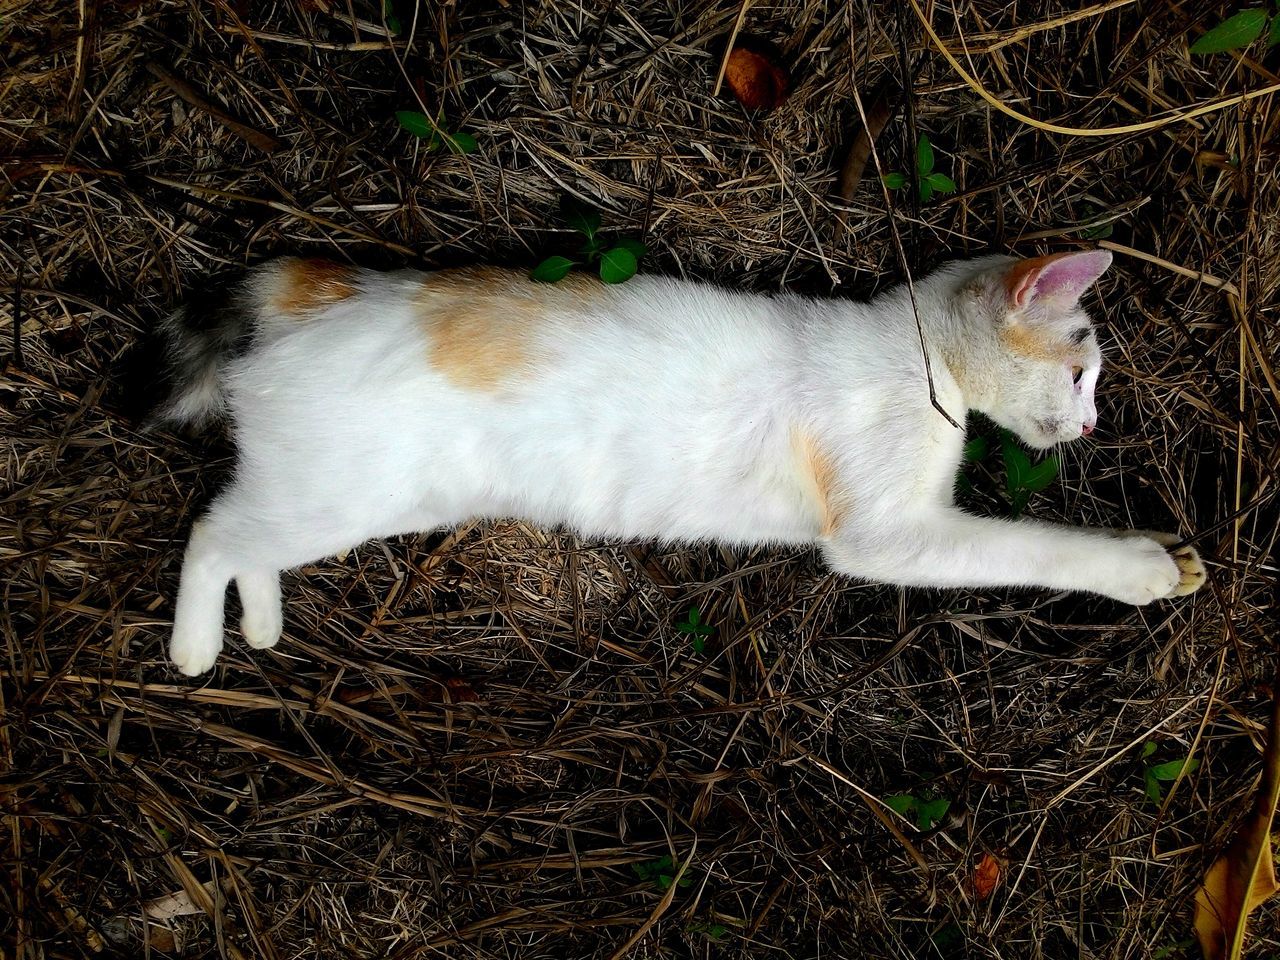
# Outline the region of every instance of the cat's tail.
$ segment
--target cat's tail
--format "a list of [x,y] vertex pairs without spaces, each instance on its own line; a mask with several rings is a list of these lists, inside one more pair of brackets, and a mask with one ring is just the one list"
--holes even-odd
[[155,426],[163,423],[202,426],[226,414],[223,377],[227,364],[245,351],[252,342],[258,310],[250,291],[250,281],[246,280],[198,294],[163,320],[158,327],[170,388],[168,396],[152,414],[149,425]]

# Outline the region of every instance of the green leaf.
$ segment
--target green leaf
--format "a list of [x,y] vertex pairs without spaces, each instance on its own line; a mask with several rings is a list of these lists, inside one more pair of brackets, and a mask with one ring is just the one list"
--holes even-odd
[[1144,777],[1144,793],[1151,802],[1157,804],[1161,802],[1163,795],[1162,790],[1157,780],[1147,771]]
[[927,176],[927,180],[935,192],[942,193],[954,193],[957,189],[955,182],[949,177],[944,174],[938,173],[932,173]]
[[402,128],[415,136],[422,138],[428,138],[436,134],[437,128],[434,122],[423,113],[416,111],[401,110],[395,112],[395,117]]
[[713,940],[718,941],[722,939],[728,932],[728,928],[726,926],[716,923],[707,928],[705,932],[707,936]]
[[623,237],[616,240],[615,246],[630,251],[638,262],[646,255],[647,249],[644,243],[636,239]]
[[921,134],[917,146],[917,155],[916,162],[917,172],[920,177],[926,177],[934,170],[935,156],[931,143],[927,135]]
[[572,197],[565,196],[561,204],[561,214],[567,225],[585,236],[589,239],[594,237],[601,224],[601,216],[600,212],[589,207]]
[[1190,939],[1186,939],[1170,945],[1163,947],[1152,954],[1152,960],[1166,960],[1173,956],[1185,956],[1185,952],[1194,945],[1194,940]]
[[451,135],[445,134],[445,141],[449,144],[452,151],[459,154],[469,154],[475,152],[478,147],[478,143],[473,136],[464,132],[459,132]]
[[1264,8],[1255,8],[1241,11],[1209,30],[1190,46],[1190,53],[1204,55],[1229,51],[1247,46],[1261,35],[1267,23],[1268,15]]
[[920,830],[929,830],[945,816],[951,805],[951,801],[944,798],[938,798],[933,800],[917,802],[917,825]]
[[1185,770],[1189,774],[1195,771],[1201,762],[1197,759],[1183,759],[1170,761],[1149,767],[1147,773],[1150,777],[1158,781],[1170,782],[1176,779]]
[[662,891],[666,891],[672,885],[673,877],[667,874],[662,874],[657,877],[656,881],[658,888]]
[[686,870],[679,880],[678,885],[681,888],[686,888],[692,885],[693,881],[693,877],[690,870]]
[[1030,469],[1023,482],[1024,489],[1033,492],[1038,492],[1047,488],[1058,475],[1060,467],[1058,459],[1051,455]]
[[[1266,47],[1269,48],[1280,44],[1280,14],[1277,14],[1271,21],[1266,43]],[[1280,0],[1276,1],[1280,6]]]
[[[1103,239],[1111,236],[1113,232],[1113,224],[1110,222],[1104,222],[1085,229],[1080,231],[1079,234],[1083,239]],[[1280,22],[1279,17],[1276,22]]]
[[1010,517],[1017,518],[1022,514],[1028,505],[1030,498],[1030,492],[1024,488],[1020,488],[1010,496]]
[[1025,480],[1031,470],[1031,465],[1027,456],[1016,442],[1009,435],[1002,440],[1002,453],[1004,461],[1006,474],[1006,491],[1012,497],[1025,488]]
[[389,32],[394,35],[399,35],[402,31],[401,23],[394,10],[392,0],[384,0],[382,6],[384,22]]
[[907,178],[905,174],[901,172],[892,172],[883,176],[882,180],[885,186],[892,190],[903,189],[907,184]]
[[932,198],[934,191],[932,186],[927,179],[918,181],[918,189],[921,202],[926,203]]
[[531,272],[531,279],[542,282],[553,283],[557,282],[565,277],[575,264],[572,260],[562,256],[556,255],[547,258],[535,267]]
[[989,447],[987,438],[979,434],[965,444],[963,450],[963,458],[964,462],[974,462],[982,460],[987,454]]
[[701,621],[701,614],[699,608],[696,606],[692,606],[689,611],[687,622],[692,626],[697,626]]
[[630,250],[616,246],[602,254],[600,262],[600,278],[608,283],[622,283],[634,276],[638,268],[637,258]]
[[911,795],[895,795],[884,799],[884,804],[900,815],[907,816],[915,807],[917,803],[916,798]]
[[1144,760],[1148,758],[1154,754],[1158,748],[1158,745],[1153,741],[1146,741],[1144,744],[1141,755]]

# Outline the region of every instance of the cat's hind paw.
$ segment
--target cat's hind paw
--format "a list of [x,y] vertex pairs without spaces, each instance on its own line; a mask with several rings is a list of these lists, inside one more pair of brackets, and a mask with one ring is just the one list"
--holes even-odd
[[248,645],[255,649],[267,649],[275,646],[281,637],[282,623],[280,606],[268,606],[246,611],[240,622],[241,631]]
[[217,630],[195,630],[176,627],[169,644],[169,658],[176,668],[184,675],[193,677],[205,673],[214,666],[223,646],[222,630],[219,623]]

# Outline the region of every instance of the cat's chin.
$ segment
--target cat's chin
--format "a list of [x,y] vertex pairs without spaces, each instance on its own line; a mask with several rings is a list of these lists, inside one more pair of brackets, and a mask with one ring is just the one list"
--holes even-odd
[[1062,444],[1074,440],[1077,436],[1067,436],[1057,433],[1035,429],[1031,430],[1015,430],[1014,432],[1020,441],[1029,448],[1040,450],[1050,450]]

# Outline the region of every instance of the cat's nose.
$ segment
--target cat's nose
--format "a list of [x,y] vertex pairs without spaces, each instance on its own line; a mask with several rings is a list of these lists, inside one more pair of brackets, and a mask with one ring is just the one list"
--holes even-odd
[[1082,428],[1082,432],[1084,436],[1089,436],[1094,430],[1094,424],[1090,423],[1085,423]]

